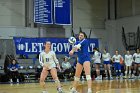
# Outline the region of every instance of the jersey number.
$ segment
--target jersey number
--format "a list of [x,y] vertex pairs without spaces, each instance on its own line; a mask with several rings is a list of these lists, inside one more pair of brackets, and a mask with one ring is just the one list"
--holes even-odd
[[46,62],[49,62],[49,58],[46,58]]

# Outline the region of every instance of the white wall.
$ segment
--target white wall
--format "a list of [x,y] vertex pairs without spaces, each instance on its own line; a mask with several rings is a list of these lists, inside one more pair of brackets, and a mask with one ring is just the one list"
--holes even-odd
[[[107,0],[72,0],[74,1],[73,14],[73,30],[75,34],[78,34],[79,32],[79,27],[83,28],[82,29],[82,31],[86,32],[87,36],[89,36],[90,29],[92,29],[91,38],[97,38],[99,39],[100,49],[104,48],[106,46],[105,41],[106,43],[106,36],[105,25],[104,23],[106,19],[107,15]],[[71,35],[71,26],[64,26],[65,30],[65,35],[66,37],[70,37]]]
[[0,27],[0,39],[11,39],[15,36],[20,37],[38,37],[38,29],[37,28],[33,28],[21,27]]
[[[124,49],[122,42],[121,35],[121,27],[124,26],[125,30],[125,31],[129,32],[133,31],[137,31],[137,26],[140,25],[140,16],[135,16],[122,18],[117,20],[109,20],[105,22],[105,21],[107,17],[107,0],[74,0],[73,15],[74,25],[73,23],[74,32],[77,33],[79,32],[79,27],[81,27],[83,31],[87,33],[88,36],[91,28],[92,28],[91,38],[99,38],[100,48],[101,50],[105,47],[109,48],[109,51],[113,54],[115,49],[119,49],[122,53]],[[38,37],[40,34],[37,29],[33,28],[26,28],[24,27],[25,21],[25,0],[0,0],[0,38],[3,39],[12,39],[11,35],[12,36],[16,36],[31,37]],[[132,0],[133,2],[130,0],[126,3],[127,0],[117,0],[119,5],[120,3],[122,4],[117,7],[119,7],[117,12],[118,12],[119,17],[130,16],[133,12],[133,16],[134,15],[140,14],[140,9],[139,4],[140,6],[140,0]],[[70,37],[71,35],[71,26],[63,26],[62,29],[62,31],[60,32],[56,30],[55,34],[62,37],[65,35],[65,37]],[[112,8],[113,6],[111,8],[111,12],[114,12],[114,8]],[[49,34],[51,33],[50,31],[48,35],[52,35],[55,33]],[[114,16],[112,13],[111,18]],[[63,32],[63,27],[64,27],[65,32],[64,30]],[[48,31],[47,27],[44,29],[47,29]]]
[[114,20],[106,21],[106,29],[108,33],[109,36],[107,40],[108,40],[109,46],[110,48],[109,49],[111,53],[115,53],[112,51],[116,51],[114,50],[117,49],[121,52],[119,53],[124,53],[125,48],[124,47],[122,41],[122,26],[124,26],[125,32],[125,33],[132,32],[137,32],[137,27],[140,26],[140,22],[139,19],[140,21],[140,16],[133,16],[131,17],[127,17],[116,20]]
[[0,26],[25,26],[25,0],[0,0]]
[[85,28],[103,28],[105,27],[104,22],[106,18],[107,4],[107,0],[73,0],[74,2],[73,12],[74,22],[73,21],[74,28],[84,27]]
[[140,15],[140,0],[117,0],[117,18],[121,18],[130,16],[139,15]]

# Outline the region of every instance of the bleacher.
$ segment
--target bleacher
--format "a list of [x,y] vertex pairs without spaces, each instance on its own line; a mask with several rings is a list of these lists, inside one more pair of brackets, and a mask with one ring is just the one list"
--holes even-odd
[[0,59],[0,75],[3,74],[4,74],[4,60],[2,59]]
[[[18,62],[20,67],[19,66],[19,70],[20,76],[21,74],[24,78],[23,82],[36,82],[34,81],[38,82],[39,80],[40,74],[42,70],[42,68],[39,63],[38,59],[32,58],[28,58],[30,59],[17,59]],[[4,74],[4,64],[5,60],[1,59],[0,62],[0,73],[1,75]],[[96,72],[94,63],[92,61],[91,64],[92,62],[91,71],[91,75],[94,76],[92,75],[96,76]],[[66,76],[63,75],[63,72],[58,72],[58,76],[61,76],[58,78],[62,79],[65,79]],[[100,66],[100,68],[102,76],[104,76],[104,67],[102,63]],[[73,62],[75,61],[75,57],[71,58],[69,61],[71,64],[73,67]],[[52,80],[52,78],[50,74],[49,74],[46,80],[48,81]],[[61,57],[58,58],[60,64],[60,66],[63,61],[63,58]],[[74,75],[74,72],[70,73],[70,74]],[[111,66],[111,70],[113,67],[114,66]],[[69,73],[65,74],[68,75],[69,75]]]

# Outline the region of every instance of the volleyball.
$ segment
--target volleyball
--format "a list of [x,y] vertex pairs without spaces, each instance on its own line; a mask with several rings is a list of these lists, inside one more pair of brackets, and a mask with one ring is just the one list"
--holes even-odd
[[68,40],[69,43],[73,45],[74,44],[76,43],[76,38],[74,37],[70,37]]

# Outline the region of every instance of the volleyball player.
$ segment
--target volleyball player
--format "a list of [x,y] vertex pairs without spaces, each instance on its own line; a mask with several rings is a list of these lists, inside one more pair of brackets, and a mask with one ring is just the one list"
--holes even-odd
[[87,93],[92,93],[91,87],[92,85],[91,77],[90,72],[90,55],[88,51],[88,44],[89,46],[88,41],[86,38],[86,34],[84,32],[80,32],[79,35],[79,40],[69,53],[71,55],[73,55],[75,51],[77,51],[78,59],[78,63],[76,65],[76,69],[73,85],[71,91],[71,93],[78,93],[76,89],[77,88],[77,84],[80,79],[80,76],[83,69],[84,68],[85,73],[88,86],[88,90]]
[[133,56],[131,55],[129,50],[127,50],[125,56],[124,60],[126,68],[125,73],[125,77],[126,79],[127,75],[129,71],[129,79],[131,76],[131,68],[133,60]]
[[[104,67],[106,76],[108,75],[107,70],[108,70],[110,78],[111,79],[113,79],[112,76],[110,68],[111,60],[110,52],[109,54],[105,48],[102,55],[102,58],[104,63]],[[108,77],[105,78],[107,79]]]
[[117,51],[116,49],[115,54],[112,58],[112,60],[113,60],[116,73],[116,75],[117,77],[115,78],[119,78],[121,74],[121,66],[120,61],[124,59],[123,58],[118,52],[118,49]]
[[96,72],[97,78],[96,76],[95,80],[101,80],[102,78],[100,74],[100,70],[101,58],[101,54],[97,48],[95,48],[93,49],[94,53],[92,59],[94,61]]
[[[137,52],[133,54],[134,64],[134,74],[135,74],[139,75],[140,78],[139,71],[140,73],[140,68],[139,70],[140,66],[140,50],[138,49],[137,48]],[[137,73],[136,74],[136,72],[137,72]]]
[[63,93],[62,90],[60,83],[60,82],[57,75],[57,71],[56,67],[58,67],[60,70],[60,66],[58,60],[59,59],[57,59],[54,51],[51,51],[51,42],[50,41],[46,41],[45,43],[45,47],[44,51],[40,53],[39,58],[40,65],[43,66],[43,69],[41,73],[40,80],[40,84],[43,89],[44,89],[42,93],[48,93],[47,90],[47,88],[45,82],[44,83],[46,76],[47,78],[48,73],[50,72],[52,76],[53,79],[57,85],[57,89],[58,93]]

